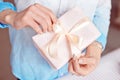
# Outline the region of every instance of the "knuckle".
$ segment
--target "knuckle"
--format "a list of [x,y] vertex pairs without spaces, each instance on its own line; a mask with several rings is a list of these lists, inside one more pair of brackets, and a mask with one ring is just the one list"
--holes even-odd
[[48,9],[48,11],[52,14],[54,14],[52,10]]
[[46,8],[47,11],[51,13],[52,13],[52,9],[51,11],[49,8]]
[[50,12],[50,16],[53,16],[54,13],[51,11]]
[[47,27],[46,23],[42,23],[42,27],[45,31],[47,28]]
[[35,30],[37,33],[42,31],[38,28],[35,28]]
[[32,15],[32,11],[31,10],[27,10],[24,15],[25,16],[27,16]]
[[51,26],[51,22],[48,18],[46,21],[49,26]]
[[49,16],[43,16],[43,21],[44,19],[46,23],[47,22],[49,18],[47,17]]
[[37,25],[33,27],[36,31],[39,31],[40,30],[38,26]]
[[54,15],[53,11],[49,9],[48,8],[49,15],[52,16]]
[[34,10],[35,8],[35,6],[34,5],[30,5],[32,6],[28,7],[28,11]]
[[48,22],[49,20],[50,22],[50,16],[46,14],[43,16],[43,19]]

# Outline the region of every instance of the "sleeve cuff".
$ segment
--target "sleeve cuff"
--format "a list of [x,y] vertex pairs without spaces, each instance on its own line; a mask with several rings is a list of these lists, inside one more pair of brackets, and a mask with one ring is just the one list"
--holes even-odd
[[[15,6],[11,3],[7,2],[0,2],[0,12],[4,11],[2,10],[10,9],[14,11],[16,11],[16,10]],[[0,23],[0,28],[5,28],[9,26],[6,24]]]
[[16,10],[15,6],[11,3],[7,2],[0,2],[0,12],[4,11],[2,10],[10,9],[16,11]]
[[96,41],[100,43],[101,43],[101,44],[103,48],[104,51],[107,41],[107,39],[102,33],[101,35]]

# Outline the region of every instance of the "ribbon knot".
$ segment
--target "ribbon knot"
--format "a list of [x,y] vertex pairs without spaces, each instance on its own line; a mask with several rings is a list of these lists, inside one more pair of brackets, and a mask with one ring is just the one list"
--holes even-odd
[[82,51],[80,46],[82,45],[83,38],[81,37],[80,39],[78,35],[72,34],[75,32],[79,30],[85,26],[89,24],[88,18],[83,18],[82,21],[81,19],[79,23],[78,23],[68,31],[65,31],[63,27],[62,27],[60,23],[54,25],[53,30],[55,32],[55,36],[50,40],[46,46],[46,49],[49,54],[50,57],[54,58],[58,58],[57,51],[58,51],[57,46],[60,44],[58,43],[60,39],[64,36],[66,39],[67,45],[69,46],[71,54],[74,56],[76,56],[80,55],[81,51]]

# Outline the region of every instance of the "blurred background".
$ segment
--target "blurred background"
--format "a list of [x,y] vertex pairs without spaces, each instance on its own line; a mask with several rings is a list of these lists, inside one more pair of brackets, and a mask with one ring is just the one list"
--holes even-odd
[[[108,36],[108,42],[105,50],[103,54],[104,55],[109,54],[109,52],[113,51],[119,48],[120,48],[120,0],[112,0],[112,8],[111,21],[110,28]],[[10,45],[8,33],[8,29],[0,29],[0,80],[16,80],[16,78],[12,75],[11,71],[10,62],[10,50],[11,46]],[[120,53],[119,51],[118,53]]]

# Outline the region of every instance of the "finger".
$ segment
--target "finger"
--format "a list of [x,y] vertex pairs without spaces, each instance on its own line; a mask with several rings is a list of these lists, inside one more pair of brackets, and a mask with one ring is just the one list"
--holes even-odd
[[85,66],[80,66],[80,67],[79,71],[80,69],[79,73],[81,76],[85,76],[89,74],[92,70],[92,68],[87,66],[88,65],[83,65]]
[[47,31],[47,27],[48,25],[46,23],[45,18],[44,20],[43,16],[39,15],[39,16],[35,14],[35,11],[38,10],[37,7],[36,7],[33,5],[31,5],[31,6],[27,8],[26,16],[28,13],[29,15],[29,16],[33,18],[33,20],[37,22],[38,24],[42,26],[43,32],[46,32]]
[[47,26],[46,22],[42,16],[38,16],[40,17],[36,16],[38,15],[32,14],[33,20],[35,21],[42,26],[42,31],[45,32],[47,31],[48,24]]
[[38,9],[35,10],[34,11],[35,14],[39,17],[41,17],[42,16],[47,24],[48,26],[47,25],[47,30],[50,31],[52,30],[52,22],[50,17],[48,13],[46,13],[43,11],[39,10],[39,9],[40,8],[36,7]]
[[84,58],[83,57],[79,59],[79,64],[96,64],[96,59],[92,58],[94,57]]
[[57,19],[54,13],[49,9],[43,6],[41,6],[41,5],[36,3],[35,6],[36,6],[40,9],[47,13],[48,15],[49,13],[49,17],[50,16],[53,23],[56,23],[57,21]]
[[73,69],[72,61],[72,59],[69,63],[68,71],[72,73],[73,75],[75,73]]
[[73,74],[78,75],[75,71],[74,73],[73,67],[72,60],[69,62],[68,71]]
[[42,32],[42,31],[38,24],[33,21],[31,21],[30,23],[29,21],[29,25],[39,34],[43,33]]
[[80,74],[83,76],[85,76],[89,74],[93,71],[94,71],[96,67],[94,66],[96,65],[81,65],[80,68]]
[[78,62],[78,58],[77,60],[73,60],[72,65],[73,63],[73,68],[74,72],[75,72],[80,75],[81,75],[80,72],[80,66]]

